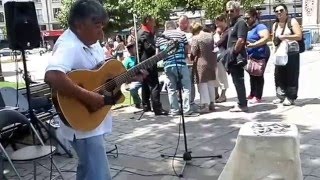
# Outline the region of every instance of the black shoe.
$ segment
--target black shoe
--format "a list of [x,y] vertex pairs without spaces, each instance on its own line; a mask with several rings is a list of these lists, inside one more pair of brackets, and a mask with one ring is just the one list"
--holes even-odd
[[141,104],[135,104],[135,108],[140,109],[142,108]]
[[170,114],[166,111],[162,109],[158,110],[154,110],[154,112],[156,116],[161,115],[166,115]]
[[145,112],[150,112],[151,111],[151,107],[145,106],[143,108],[144,113]]

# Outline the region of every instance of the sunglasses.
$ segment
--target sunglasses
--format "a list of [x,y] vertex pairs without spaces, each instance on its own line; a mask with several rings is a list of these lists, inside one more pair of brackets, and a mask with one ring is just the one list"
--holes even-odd
[[276,10],[273,12],[278,13],[283,13],[284,11],[284,9],[279,9],[281,10]]
[[233,10],[226,10],[227,15],[229,13],[233,13],[235,11]]

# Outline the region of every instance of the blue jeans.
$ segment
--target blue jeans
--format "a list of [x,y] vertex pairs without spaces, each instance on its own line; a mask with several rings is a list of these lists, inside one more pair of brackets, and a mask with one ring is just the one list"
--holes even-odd
[[[166,75],[169,80],[169,82],[167,86],[168,90],[168,95],[170,106],[170,111],[173,112],[178,112],[180,108],[179,107],[178,99],[177,94],[178,87],[177,86],[178,75],[176,67],[168,67],[164,70]],[[189,112],[190,110],[190,97],[191,85],[190,72],[187,66],[178,66],[179,73],[183,76],[182,77],[181,81],[182,87],[183,111],[185,112]]]
[[129,86],[130,93],[132,97],[134,105],[135,104],[141,104],[141,99],[138,92],[141,87],[142,87],[142,83],[138,82],[131,82]]
[[75,139],[75,137],[73,141],[70,141],[77,154],[78,158],[78,164],[77,171],[76,180],[112,180],[111,176],[107,157],[106,152],[104,145],[104,140],[103,135],[98,135],[100,136],[89,137],[91,138],[79,139]]

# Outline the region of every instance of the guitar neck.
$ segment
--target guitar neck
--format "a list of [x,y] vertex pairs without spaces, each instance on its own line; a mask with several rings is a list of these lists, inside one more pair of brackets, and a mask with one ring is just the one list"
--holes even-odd
[[147,69],[151,67],[166,57],[167,57],[168,53],[166,50],[165,50],[145,60],[134,67],[128,70],[127,72],[120,75],[115,78],[114,79],[114,80],[118,86],[126,82],[140,72],[140,70]]

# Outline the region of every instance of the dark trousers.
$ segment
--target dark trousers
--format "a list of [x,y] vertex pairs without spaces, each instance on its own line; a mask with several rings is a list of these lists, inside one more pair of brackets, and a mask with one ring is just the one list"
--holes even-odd
[[288,56],[288,63],[284,66],[275,66],[275,75],[274,73],[277,97],[282,100],[286,98],[286,97],[291,100],[293,100],[297,99],[298,87],[299,80],[300,64],[300,54],[296,53],[298,54],[293,54]]
[[230,65],[229,69],[229,73],[230,71],[232,77],[233,83],[235,86],[237,94],[238,100],[238,102],[239,106],[243,107],[247,106],[246,91],[244,81],[244,70],[241,66],[235,65]]
[[153,111],[159,111],[163,108],[162,107],[160,100],[160,90],[161,92],[158,76],[157,68],[156,66],[147,72],[149,72],[149,74],[142,84],[142,103],[144,108],[146,108],[150,109],[150,99],[151,97]]
[[255,97],[259,99],[263,98],[262,97],[264,84],[264,77],[262,76],[254,76],[250,75],[250,84],[251,90],[250,95],[251,97]]

